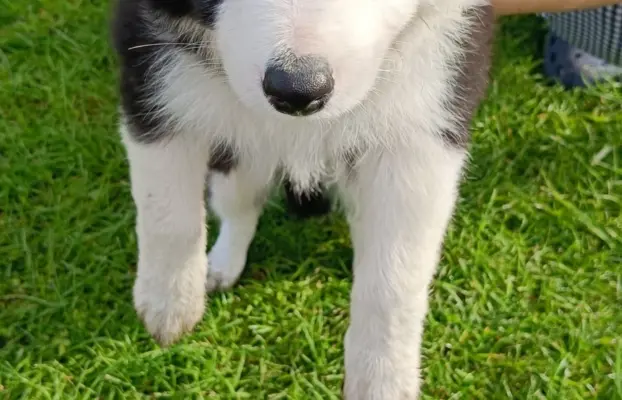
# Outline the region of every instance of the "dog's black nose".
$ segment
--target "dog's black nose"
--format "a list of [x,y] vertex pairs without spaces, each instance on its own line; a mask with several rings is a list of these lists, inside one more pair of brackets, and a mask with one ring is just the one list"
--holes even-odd
[[293,115],[310,115],[322,109],[332,93],[334,86],[334,81],[330,67],[327,62],[320,58],[308,56],[284,59],[273,63],[267,67],[263,81],[263,90],[269,101],[276,110],[283,113]]

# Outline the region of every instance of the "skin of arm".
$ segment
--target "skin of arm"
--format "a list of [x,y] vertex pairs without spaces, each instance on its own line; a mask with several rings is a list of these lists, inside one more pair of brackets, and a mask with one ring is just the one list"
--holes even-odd
[[600,7],[610,5],[618,4],[620,0],[492,0],[492,4],[498,16],[547,12],[559,12],[584,9]]

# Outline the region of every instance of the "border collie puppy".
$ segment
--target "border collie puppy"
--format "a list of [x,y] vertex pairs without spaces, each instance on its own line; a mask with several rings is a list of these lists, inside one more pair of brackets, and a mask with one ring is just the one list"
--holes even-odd
[[[355,253],[349,327],[345,336],[345,370],[344,397],[349,400],[410,400],[418,398],[422,332],[428,305],[428,290],[438,263],[445,231],[452,214],[467,153],[470,120],[486,90],[494,15],[486,0],[118,0],[114,22],[114,43],[120,59],[121,132],[129,159],[132,194],[137,209],[138,271],[133,293],[135,308],[149,331],[162,346],[173,343],[202,319],[206,293],[232,287],[242,272],[264,202],[274,187],[283,184],[295,211],[313,215],[326,210],[325,192],[337,193],[347,213]],[[206,255],[206,185],[211,208],[222,224],[214,247]]]

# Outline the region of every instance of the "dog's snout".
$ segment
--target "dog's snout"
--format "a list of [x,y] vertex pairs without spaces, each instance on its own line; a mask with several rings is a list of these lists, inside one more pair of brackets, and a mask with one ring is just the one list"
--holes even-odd
[[269,101],[277,111],[291,115],[310,115],[322,109],[325,105],[333,91],[334,81],[329,63],[319,57],[303,56],[274,62],[268,65],[263,80],[263,90]]

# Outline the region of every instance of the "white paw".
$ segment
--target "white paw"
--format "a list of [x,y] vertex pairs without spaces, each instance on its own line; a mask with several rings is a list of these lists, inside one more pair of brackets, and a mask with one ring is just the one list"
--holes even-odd
[[138,277],[134,287],[134,305],[137,312],[149,332],[160,345],[167,346],[175,342],[185,333],[190,332],[203,317],[205,306],[205,294],[204,279],[195,280],[188,277],[177,282],[173,278],[166,282],[155,280],[142,279]]
[[417,400],[419,396],[420,378],[419,367],[419,357],[417,353],[413,354],[412,349],[403,349],[406,351],[390,351],[391,346],[374,346],[367,340],[348,340],[346,335],[345,374],[343,393],[345,400]]
[[217,242],[208,254],[208,267],[206,289],[208,293],[218,290],[224,290],[229,289],[235,285],[239,279],[244,269],[246,262],[246,249],[242,249],[236,251],[227,246],[223,245],[222,242]]

